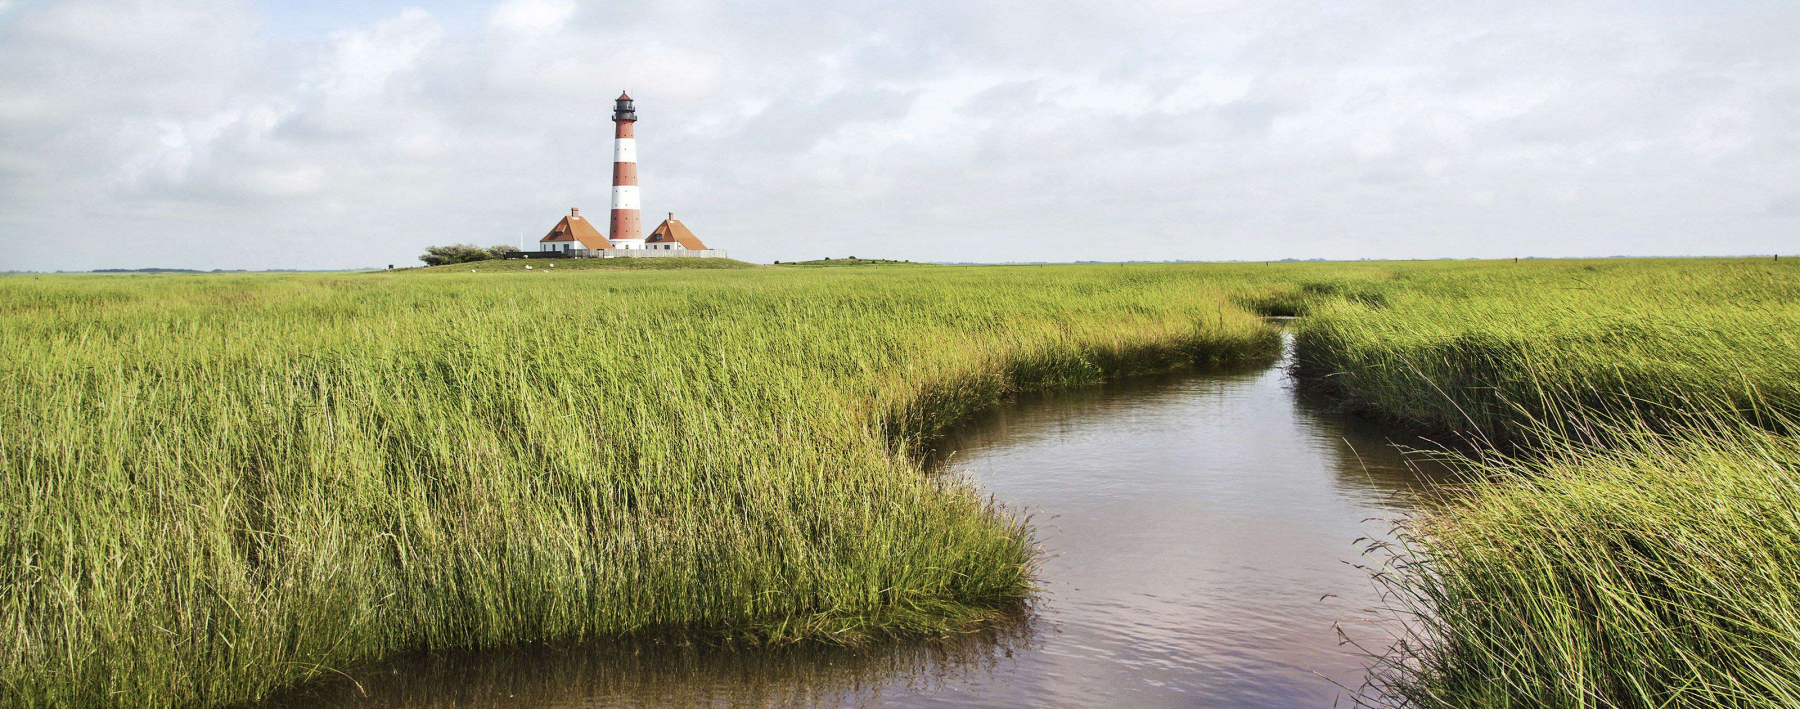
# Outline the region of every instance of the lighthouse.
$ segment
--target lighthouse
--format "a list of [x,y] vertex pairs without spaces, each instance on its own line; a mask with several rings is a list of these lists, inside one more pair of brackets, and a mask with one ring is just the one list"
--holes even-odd
[[643,249],[646,242],[641,228],[639,191],[636,166],[636,153],[634,125],[637,118],[633,99],[623,91],[616,101],[612,120],[615,124],[615,138],[610,223],[608,239],[615,249]]
[[603,236],[598,229],[598,223],[590,223],[574,208],[541,240],[537,252],[512,251],[506,257],[511,258],[724,257],[725,251],[708,247],[670,213],[668,218],[647,236],[642,230],[634,126],[637,118],[633,99],[625,92],[616,99],[612,120],[615,124],[614,159],[610,216],[607,234]]

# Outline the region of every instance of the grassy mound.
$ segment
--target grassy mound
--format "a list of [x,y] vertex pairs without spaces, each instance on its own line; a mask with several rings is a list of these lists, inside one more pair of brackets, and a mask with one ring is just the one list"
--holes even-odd
[[1028,528],[961,481],[925,475],[906,451],[966,414],[1021,389],[1071,385],[1202,361],[1241,361],[1272,356],[1278,340],[1209,270],[1170,268],[926,268],[881,270],[466,274],[427,278],[336,275],[0,279],[0,569],[0,682],[8,703],[46,705],[221,704],[249,700],[340,667],[401,652],[668,631],[786,640],[955,631],[1005,610],[1028,593],[1034,550]]
[[380,272],[399,274],[452,273],[553,273],[598,270],[678,270],[745,269],[756,268],[756,264],[724,258],[694,258],[666,257],[628,258],[563,259],[496,259],[460,264],[402,269]]
[[910,266],[928,265],[904,261],[881,259],[861,259],[855,258],[829,259],[779,263],[783,266],[818,267],[836,267],[893,265]]

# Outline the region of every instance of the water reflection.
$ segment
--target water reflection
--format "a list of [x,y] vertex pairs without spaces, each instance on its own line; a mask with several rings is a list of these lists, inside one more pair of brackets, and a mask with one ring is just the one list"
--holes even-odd
[[1034,512],[1047,552],[1041,582],[1047,591],[1029,620],[954,640],[882,644],[858,649],[811,647],[772,649],[657,644],[438,656],[401,662],[356,676],[368,698],[347,682],[327,683],[294,700],[299,706],[354,706],[879,705],[1329,707],[1362,682],[1366,663],[1353,647],[1341,645],[1337,625],[1364,642],[1380,644],[1383,631],[1355,624],[1377,600],[1366,573],[1358,568],[1358,537],[1378,535],[1433,482],[1404,459],[1379,429],[1298,397],[1279,366],[1255,371],[1173,375],[1027,398],[988,413],[940,445],[937,463],[973,476],[1003,500]]
[[[1037,512],[1048,551],[1042,579],[1049,593],[1039,612],[1041,650],[1019,657],[1016,667],[977,692],[998,704],[1270,706],[1331,706],[1343,691],[1362,685],[1366,662],[1354,647],[1341,645],[1335,626],[1378,649],[1385,633],[1356,623],[1377,600],[1354,540],[1379,535],[1442,473],[1421,473],[1376,427],[1296,397],[1291,381],[1279,367],[1260,371],[1138,380],[1095,389],[1044,394],[991,413],[948,442],[951,465],[970,470],[1001,499]],[[1427,447],[1424,441],[1401,440],[1405,446]]]
[[996,672],[1004,672],[1013,657],[1031,648],[1034,622],[1022,617],[983,632],[941,639],[880,643],[858,648],[818,645],[759,647],[701,642],[627,641],[571,647],[535,647],[485,652],[452,652],[408,657],[320,683],[261,705],[268,708],[335,707],[447,709],[465,707],[770,706],[884,704],[892,696],[937,696]]

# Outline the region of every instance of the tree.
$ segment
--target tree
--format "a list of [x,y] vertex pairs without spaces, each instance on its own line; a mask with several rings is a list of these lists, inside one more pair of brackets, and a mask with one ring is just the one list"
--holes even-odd
[[455,244],[446,246],[428,246],[425,254],[419,257],[421,261],[430,266],[464,263],[501,258],[507,253],[518,250],[510,246],[496,246],[484,249],[470,244]]

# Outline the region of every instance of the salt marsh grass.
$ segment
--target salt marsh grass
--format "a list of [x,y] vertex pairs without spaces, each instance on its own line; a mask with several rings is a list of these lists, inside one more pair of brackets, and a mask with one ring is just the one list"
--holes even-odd
[[1603,448],[1575,443],[1536,448],[1529,458],[1489,458],[1474,466],[1483,479],[1464,500],[1410,522],[1400,564],[1384,577],[1394,607],[1412,619],[1417,633],[1385,660],[1375,679],[1390,696],[1417,707],[1688,707],[1774,708],[1800,706],[1800,440],[1728,419],[1693,417],[1652,428],[1628,425],[1614,431]]
[[1010,611],[1031,592],[1035,550],[1030,525],[959,478],[926,474],[916,456],[950,425],[1021,390],[1067,386],[1193,364],[1271,361],[1279,339],[1257,314],[1297,314],[1297,371],[1350,406],[1448,436],[1508,446],[1473,458],[1467,495],[1408,524],[1398,568],[1382,578],[1421,634],[1391,657],[1379,678],[1395,699],[1424,707],[1800,706],[1800,448],[1800,267],[1749,260],[1610,260],[1540,262],[833,268],[476,273],[452,269],[375,274],[0,278],[0,650],[0,703],[20,706],[230,704],[397,653],[672,633],[776,643],[958,632]]
[[1473,436],[1513,436],[1545,425],[1561,431],[1574,419],[1627,415],[1655,421],[1702,409],[1719,409],[1772,426],[1775,412],[1800,412],[1800,270],[1796,264],[1744,259],[1610,260],[1400,266],[1387,272],[1303,280],[1291,293],[1310,313],[1297,335],[1301,369],[1349,403],[1388,417]]
[[1276,334],[1237,304],[1217,268],[950,268],[895,269],[92,277],[0,278],[0,666],[0,704],[27,706],[222,704],[253,699],[335,669],[401,652],[653,633],[725,635],[770,642],[956,632],[1007,610],[1029,593],[1035,551],[1028,525],[961,480],[923,473],[911,452],[955,420],[1021,389],[1063,386],[1208,361],[1239,362],[1274,356]]
[[1301,373],[1351,406],[1476,444],[1468,489],[1454,502],[1407,523],[1395,567],[1380,577],[1419,633],[1385,659],[1378,681],[1396,699],[1422,707],[1800,707],[1800,451],[1800,268],[1766,261],[1708,259],[1421,265],[1303,280],[1271,297],[1309,313],[1297,334]]

